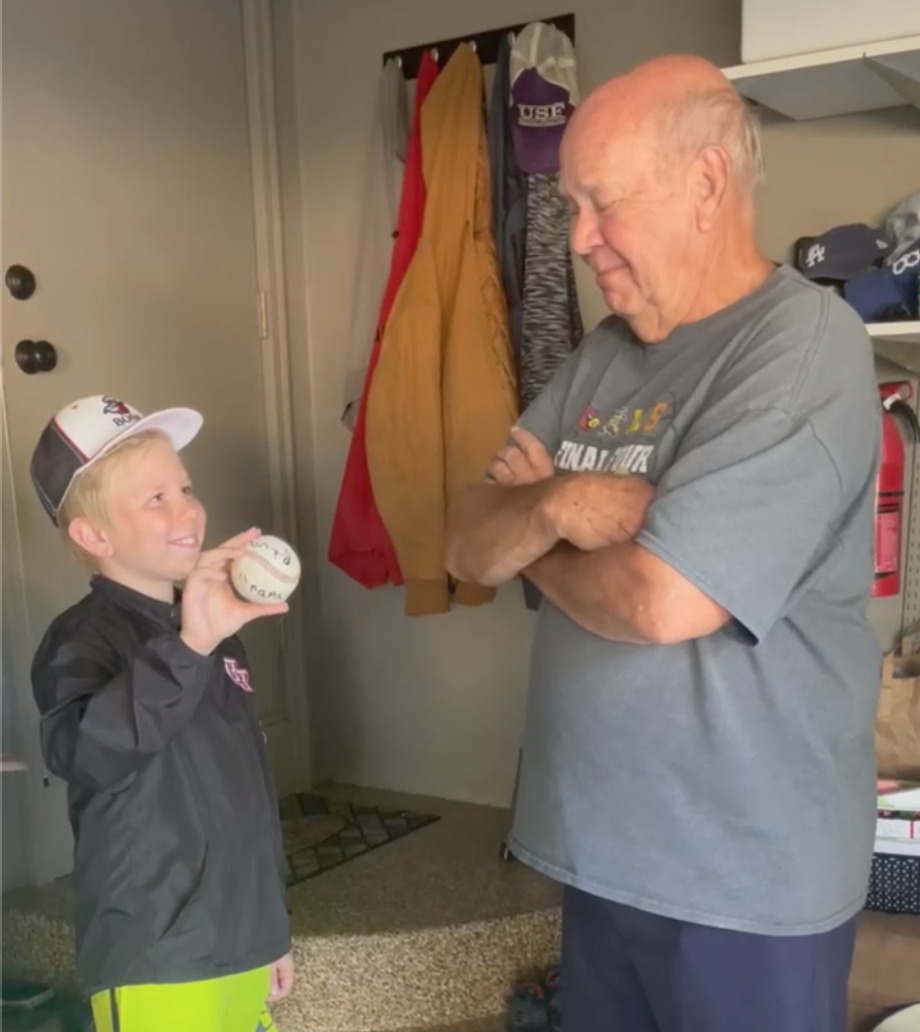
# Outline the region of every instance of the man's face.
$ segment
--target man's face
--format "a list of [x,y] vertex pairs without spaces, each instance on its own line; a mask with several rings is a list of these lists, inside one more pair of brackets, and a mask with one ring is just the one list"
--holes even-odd
[[201,551],[206,522],[205,509],[192,493],[189,477],[179,456],[167,441],[155,440],[132,454],[112,471],[107,497],[108,523],[104,530],[110,552],[100,563],[101,571],[120,581],[154,596],[169,594],[172,585],[185,579],[197,563]]
[[648,138],[640,136],[599,142],[584,131],[564,140],[561,156],[561,186],[572,207],[571,250],[583,257],[594,273],[609,309],[622,316],[641,340],[652,342],[662,339],[680,321],[691,299],[687,297],[695,268],[693,212],[686,181],[678,168],[669,167],[660,160]]

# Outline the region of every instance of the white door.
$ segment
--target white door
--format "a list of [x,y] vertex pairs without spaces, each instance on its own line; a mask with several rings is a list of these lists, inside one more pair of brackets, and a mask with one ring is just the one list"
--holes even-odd
[[[204,412],[204,431],[185,454],[198,492],[208,508],[210,543],[253,525],[273,530],[256,273],[241,0],[5,0],[3,7],[3,266],[24,265],[34,273],[38,288],[29,300],[15,300],[3,285],[3,392],[22,561],[23,633],[16,646],[17,691],[24,752],[31,765],[28,798],[32,816],[36,881],[69,872],[71,861],[63,786],[46,777],[38,759],[36,714],[25,671],[50,619],[85,593],[86,575],[65,553],[33,494],[28,475],[29,455],[47,418],[71,399],[104,392],[123,397],[144,411],[170,405],[188,405]],[[303,786],[306,742],[290,717],[283,635],[294,630],[282,620],[257,621],[245,634],[279,792]],[[13,357],[20,340],[48,340],[57,351],[57,368],[31,376],[21,372]]]

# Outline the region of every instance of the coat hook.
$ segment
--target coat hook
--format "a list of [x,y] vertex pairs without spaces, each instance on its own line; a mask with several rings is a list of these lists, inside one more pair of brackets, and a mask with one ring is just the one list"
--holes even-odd
[[474,54],[477,53],[477,43],[475,39],[472,39],[469,44],[471,49]]
[[433,47],[431,50],[431,55],[435,62],[438,62],[439,58],[439,53],[437,47]]
[[402,55],[397,55],[395,58],[396,66],[399,70],[403,70],[403,60]]

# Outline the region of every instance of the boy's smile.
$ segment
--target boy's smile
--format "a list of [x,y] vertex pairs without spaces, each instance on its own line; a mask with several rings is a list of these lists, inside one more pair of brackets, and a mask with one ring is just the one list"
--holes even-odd
[[183,548],[193,548],[200,549],[201,543],[198,537],[193,535],[170,541],[170,544],[176,547]]

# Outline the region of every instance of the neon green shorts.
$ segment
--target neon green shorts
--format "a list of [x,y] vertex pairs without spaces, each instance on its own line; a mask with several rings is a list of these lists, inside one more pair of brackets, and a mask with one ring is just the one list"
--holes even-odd
[[271,981],[268,968],[261,968],[245,973],[189,983],[136,985],[100,992],[92,996],[91,1004],[97,1032],[209,1032],[278,1032],[265,1005]]

